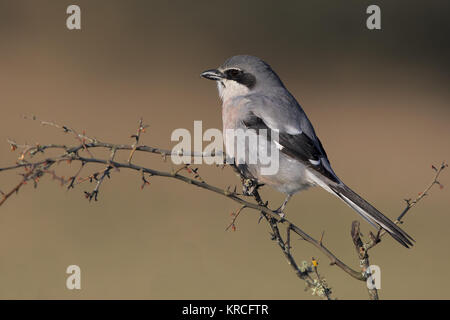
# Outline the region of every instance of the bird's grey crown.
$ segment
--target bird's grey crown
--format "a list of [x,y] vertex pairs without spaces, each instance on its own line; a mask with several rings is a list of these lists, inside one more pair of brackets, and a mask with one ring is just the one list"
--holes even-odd
[[243,67],[247,69],[248,71],[253,70],[264,70],[271,69],[270,65],[264,61],[257,57],[248,55],[237,55],[228,59],[223,63],[222,68],[225,69],[236,67]]

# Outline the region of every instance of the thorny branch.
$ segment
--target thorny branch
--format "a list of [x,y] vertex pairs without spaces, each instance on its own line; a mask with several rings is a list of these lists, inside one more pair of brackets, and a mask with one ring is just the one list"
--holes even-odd
[[[370,232],[368,241],[364,242],[361,235],[358,221],[353,221],[352,225],[351,234],[360,262],[360,266],[366,277],[370,276],[369,265],[370,267],[368,251],[381,242],[381,238],[386,234],[385,230],[380,228],[375,236],[372,232]],[[426,196],[434,185],[439,185],[440,189],[443,189],[443,186],[438,179],[443,170],[449,166],[443,161],[438,168],[433,165],[430,167],[436,172],[430,184],[426,187],[424,191],[420,192],[414,200],[410,199],[405,199],[406,207],[394,222],[396,224],[402,224],[406,213]],[[368,289],[369,298],[373,300],[378,300],[378,292],[376,288]]]
[[[376,235],[370,234],[370,241],[364,242],[359,230],[359,222],[353,222],[351,235],[360,260],[361,271],[355,270],[343,262],[323,244],[323,232],[320,240],[314,239],[297,226],[268,207],[268,203],[262,200],[258,191],[259,185],[242,177],[244,192],[241,194],[236,192],[236,187],[230,192],[230,187],[223,189],[207,183],[201,178],[198,172],[198,168],[192,168],[188,163],[177,170],[161,171],[137,165],[131,162],[135,152],[143,152],[155,154],[159,154],[165,162],[167,156],[178,155],[187,155],[193,157],[216,156],[212,154],[208,155],[182,152],[172,153],[172,151],[140,144],[141,135],[147,127],[140,118],[137,134],[130,136],[136,140],[132,145],[103,142],[95,138],[87,136],[85,132],[80,133],[69,127],[46,121],[42,121],[33,116],[31,120],[37,120],[43,125],[51,126],[75,136],[79,144],[73,145],[58,144],[34,145],[21,145],[12,140],[8,140],[12,151],[19,149],[21,151],[16,164],[8,167],[0,168],[0,172],[13,170],[24,169],[21,181],[7,193],[0,191],[0,206],[9,198],[30,181],[36,186],[43,175],[49,175],[70,189],[86,181],[95,182],[95,187],[92,192],[84,191],[86,198],[97,201],[100,188],[106,177],[110,178],[111,172],[124,168],[140,172],[142,182],[141,189],[148,185],[150,177],[157,176],[175,179],[224,196],[240,204],[240,209],[232,214],[233,218],[230,224],[226,229],[236,230],[236,221],[242,211],[247,208],[259,212],[260,218],[265,220],[271,228],[271,239],[276,241],[297,276],[304,281],[312,293],[326,299],[331,299],[331,290],[324,278],[319,275],[318,268],[318,262],[315,258],[311,258],[311,263],[304,261],[299,265],[291,254],[291,232],[297,234],[304,240],[314,246],[330,260],[330,265],[336,265],[346,273],[355,279],[365,282],[369,275],[367,271],[369,264],[367,252],[381,241],[384,231],[380,229]],[[427,195],[431,188],[435,185],[443,186],[438,180],[441,173],[448,165],[443,163],[439,168],[432,166],[435,171],[434,179],[415,200],[406,200],[407,205],[395,222],[400,224],[406,213]],[[62,162],[70,163],[74,161],[80,162],[80,166],[76,173],[68,179],[59,176],[51,168]],[[80,175],[83,169],[89,163],[96,163],[105,165],[105,169],[82,178]],[[34,156],[45,153],[48,148],[65,151],[59,156],[33,161]],[[96,158],[89,149],[109,149],[111,153],[108,159]],[[130,150],[127,163],[115,161],[116,151]],[[286,225],[286,242],[280,232],[279,225]],[[378,299],[378,292],[374,289],[369,291],[369,298]],[[82,156],[80,152],[86,152],[89,157]],[[246,199],[250,196],[255,202]],[[185,171],[188,175],[180,174]]]

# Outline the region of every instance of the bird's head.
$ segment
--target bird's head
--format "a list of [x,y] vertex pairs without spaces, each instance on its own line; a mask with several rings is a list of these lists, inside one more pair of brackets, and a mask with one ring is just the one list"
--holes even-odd
[[200,75],[205,78],[216,81],[221,99],[225,100],[239,96],[245,95],[260,89],[266,88],[270,86],[283,86],[279,78],[267,63],[257,57],[245,55],[238,55],[230,58],[218,68],[205,71]]

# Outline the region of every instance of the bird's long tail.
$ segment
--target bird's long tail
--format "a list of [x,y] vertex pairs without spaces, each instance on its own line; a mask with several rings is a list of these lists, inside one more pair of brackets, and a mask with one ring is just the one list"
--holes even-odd
[[374,226],[383,228],[388,233],[396,240],[404,246],[408,248],[413,245],[411,241],[415,241],[411,237],[393,222],[365,200],[344,184],[340,183],[341,184],[328,184],[329,188],[341,199],[359,214],[367,221]]

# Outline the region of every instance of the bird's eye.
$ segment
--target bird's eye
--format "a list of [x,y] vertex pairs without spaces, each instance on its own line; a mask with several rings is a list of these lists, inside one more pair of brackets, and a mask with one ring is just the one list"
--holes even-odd
[[235,78],[241,74],[241,71],[237,69],[229,69],[228,71],[227,69],[227,74],[228,74],[230,78]]

